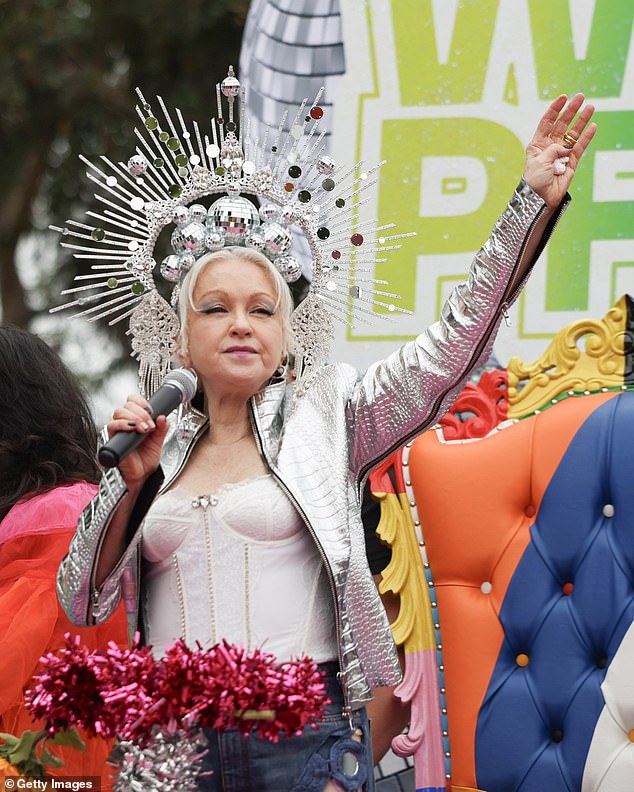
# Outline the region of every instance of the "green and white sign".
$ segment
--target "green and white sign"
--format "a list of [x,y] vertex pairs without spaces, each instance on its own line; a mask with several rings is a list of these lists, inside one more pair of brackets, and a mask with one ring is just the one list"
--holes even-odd
[[386,158],[388,164],[380,170],[377,201],[359,209],[360,220],[378,218],[380,223],[396,222],[396,232],[414,231],[418,234],[375,271],[414,313],[343,330],[336,341],[336,356],[362,367],[391,350],[437,318],[443,298],[466,273],[475,252],[484,241],[522,173],[525,146],[548,103],[559,94],[582,91],[597,108],[598,133],[572,184],[572,203],[511,314],[512,325],[501,329],[495,349],[501,362],[516,354],[528,360],[538,356],[561,326],[585,316],[601,317],[622,292],[634,293],[634,1],[625,0],[343,0],[342,8],[347,69],[337,93],[333,151],[338,161],[363,161],[368,167]]

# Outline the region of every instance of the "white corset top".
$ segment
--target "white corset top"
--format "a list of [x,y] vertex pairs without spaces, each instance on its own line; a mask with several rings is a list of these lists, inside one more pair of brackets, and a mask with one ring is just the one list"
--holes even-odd
[[194,497],[180,485],[155,499],[144,521],[142,546],[145,569],[144,579],[143,612],[147,641],[159,655],[180,636],[193,648],[198,641],[204,649],[223,639],[273,653],[281,662],[299,655],[307,655],[320,663],[337,658],[333,605],[326,571],[314,541],[300,516],[270,474],[223,487],[214,495]]

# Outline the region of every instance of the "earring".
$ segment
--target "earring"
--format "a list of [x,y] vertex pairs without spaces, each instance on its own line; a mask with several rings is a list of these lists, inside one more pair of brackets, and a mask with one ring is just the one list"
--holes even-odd
[[289,366],[289,356],[285,353],[278,367],[274,372],[271,378],[271,383],[277,383],[285,380],[288,374]]

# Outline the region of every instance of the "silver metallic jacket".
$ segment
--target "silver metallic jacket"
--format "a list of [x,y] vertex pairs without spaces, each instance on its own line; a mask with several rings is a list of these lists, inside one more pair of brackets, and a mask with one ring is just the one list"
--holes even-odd
[[[503,316],[523,284],[516,276],[526,243],[546,205],[523,181],[475,259],[467,281],[457,286],[444,306],[441,319],[360,377],[354,369],[346,365],[327,365],[312,378],[301,397],[293,399],[293,385],[272,384],[250,399],[250,413],[255,437],[263,459],[304,520],[321,553],[330,577],[337,627],[341,677],[348,707],[356,709],[371,699],[371,687],[398,683],[401,674],[388,622],[367,564],[359,498],[367,474],[377,463],[433,423],[448,409],[471,370],[487,359],[495,333]],[[73,624],[88,625],[105,621],[124,597],[131,634],[137,629],[140,597],[144,594],[140,560],[141,520],[154,497],[170,485],[182,470],[195,444],[209,426],[207,417],[190,407],[180,412],[164,445],[161,467],[148,481],[135,506],[129,530],[129,545],[113,571],[99,589],[93,582],[102,541],[116,507],[126,495],[126,485],[116,467],[104,473],[98,494],[81,515],[76,534],[58,572],[58,597]],[[537,258],[557,220],[569,201],[568,196],[551,220],[532,260]]]

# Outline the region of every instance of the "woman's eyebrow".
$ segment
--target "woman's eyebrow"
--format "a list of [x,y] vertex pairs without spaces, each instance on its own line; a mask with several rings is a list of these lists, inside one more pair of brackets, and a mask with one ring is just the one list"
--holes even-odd
[[[192,299],[192,307],[196,310],[204,308],[215,302],[231,307],[235,301],[231,295],[223,290],[211,290],[203,293],[200,297]],[[243,304],[248,307],[254,307],[257,305],[262,305],[272,312],[276,311],[278,307],[278,302],[275,296],[266,292],[252,294],[247,296]]]
[[[214,287],[203,292],[200,299],[210,296],[215,296],[232,297],[232,294],[221,287]],[[247,299],[256,299],[265,298],[274,301],[275,303],[276,299],[272,293],[261,291],[263,292],[255,292],[247,295]]]

